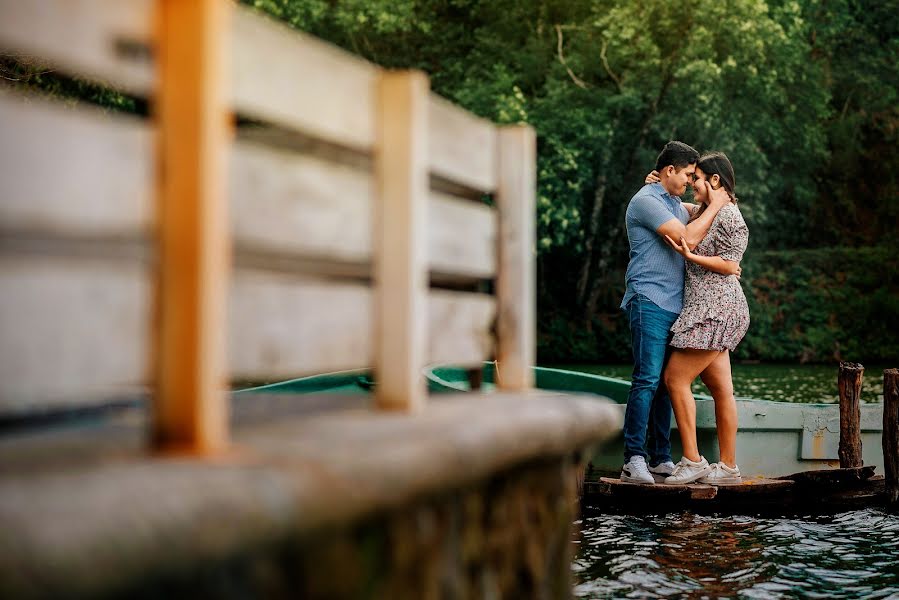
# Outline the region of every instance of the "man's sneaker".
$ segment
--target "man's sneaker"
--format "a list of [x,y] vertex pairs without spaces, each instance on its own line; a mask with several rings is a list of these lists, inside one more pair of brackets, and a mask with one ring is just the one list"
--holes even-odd
[[697,481],[701,483],[713,485],[726,484],[738,484],[742,483],[742,479],[739,468],[736,464],[734,468],[729,467],[723,462],[711,464],[712,472]]
[[673,473],[675,466],[672,461],[666,461],[648,469],[656,483],[664,482],[665,478]]
[[665,479],[664,483],[669,485],[686,484],[694,482],[709,474],[713,470],[705,458],[700,457],[700,461],[693,462],[684,456],[675,467],[673,473]]
[[644,457],[639,455],[631,456],[628,462],[624,464],[620,477],[621,481],[630,483],[647,484],[654,484],[654,480],[649,471]]

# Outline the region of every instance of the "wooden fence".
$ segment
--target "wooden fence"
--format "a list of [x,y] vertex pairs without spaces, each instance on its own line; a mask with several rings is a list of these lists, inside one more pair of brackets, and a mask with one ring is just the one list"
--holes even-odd
[[534,349],[533,219],[535,186],[535,137],[529,126],[494,127],[431,93],[427,77],[417,72],[389,72],[225,0],[43,0],[39,2],[0,0],[0,51],[34,56],[66,74],[86,77],[149,101],[150,118],[103,111],[82,103],[75,106],[0,89],[0,174],[4,189],[0,203],[0,409],[3,418],[98,405],[145,388],[153,393],[153,447],[165,451],[217,452],[228,446],[228,381],[270,379],[365,366],[375,368],[377,405],[386,409],[417,410],[427,401],[422,368],[433,361],[472,365],[495,356],[502,364],[502,388],[528,389]]

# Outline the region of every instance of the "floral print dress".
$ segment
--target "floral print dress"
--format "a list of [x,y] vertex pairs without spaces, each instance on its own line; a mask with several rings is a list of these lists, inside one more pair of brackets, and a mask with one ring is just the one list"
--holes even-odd
[[[671,329],[674,334],[671,343],[672,347],[711,350],[734,350],[747,331],[750,322],[748,305],[738,279],[733,275],[723,275],[706,269],[687,260],[683,310]],[[723,207],[716,216],[707,234],[693,252],[703,256],[718,256],[729,261],[740,262],[748,243],[748,229],[740,211],[736,205],[732,203]]]

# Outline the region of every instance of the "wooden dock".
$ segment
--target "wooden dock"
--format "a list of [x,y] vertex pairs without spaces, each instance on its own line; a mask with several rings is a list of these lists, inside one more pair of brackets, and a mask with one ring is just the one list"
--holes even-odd
[[802,472],[778,478],[748,477],[740,484],[724,484],[716,486],[704,484],[668,485],[660,483],[654,485],[627,483],[617,478],[589,472],[585,480],[583,498],[585,502],[616,510],[656,510],[709,509],[719,511],[770,510],[799,510],[826,511],[882,504],[885,500],[883,475],[874,475],[875,467],[863,467]]

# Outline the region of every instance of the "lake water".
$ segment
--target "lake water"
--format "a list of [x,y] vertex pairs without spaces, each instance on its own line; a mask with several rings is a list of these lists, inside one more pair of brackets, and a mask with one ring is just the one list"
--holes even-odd
[[573,566],[575,577],[575,598],[741,598],[764,599],[801,598],[899,598],[899,516],[870,508],[831,515],[775,518],[745,515],[701,515],[688,512],[642,516],[603,514],[587,510],[579,524],[583,530],[578,541],[579,551]]
[[[689,511],[647,515],[601,513],[586,505],[579,523],[578,552],[573,565],[576,598],[736,598],[761,599],[812,598],[885,598],[899,600],[899,516],[871,508],[834,514],[776,517],[760,515],[697,514]],[[734,385],[738,396],[797,402],[838,402],[835,366],[734,365]],[[868,402],[882,401],[882,367],[866,367],[862,399]],[[611,365],[569,365],[564,368],[629,379],[631,366]],[[693,391],[707,393],[700,382]]]

